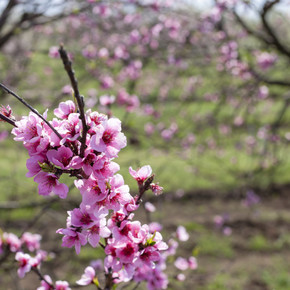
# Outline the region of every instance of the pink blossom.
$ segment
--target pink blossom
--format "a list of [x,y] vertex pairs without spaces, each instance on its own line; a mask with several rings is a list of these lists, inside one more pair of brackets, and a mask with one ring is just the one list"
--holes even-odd
[[265,99],[267,98],[269,94],[269,90],[268,87],[263,85],[264,86],[260,86],[258,90],[258,98],[261,99]]
[[[41,286],[36,289],[39,290],[51,290],[52,280],[50,276],[48,275],[46,275],[44,276],[45,280],[46,281],[42,280],[41,282]],[[51,284],[48,284],[49,283]]]
[[[0,113],[5,116],[13,120],[15,119],[12,113],[12,110],[10,106],[8,104],[5,108],[2,104],[0,108]],[[0,122],[3,121],[5,120],[2,120],[0,117]]]
[[56,281],[55,284],[55,290],[71,290],[70,286],[69,288],[69,283],[66,281]]
[[132,263],[134,258],[135,258],[136,254],[138,251],[138,247],[135,243],[128,241],[127,243],[121,244],[116,248],[116,254],[122,263]]
[[49,161],[53,163],[54,165],[58,166],[63,169],[68,169],[71,167],[71,163],[73,155],[73,152],[68,147],[62,146],[55,150],[49,150],[46,155]]
[[155,195],[157,196],[163,193],[163,187],[159,186],[158,183],[156,185],[155,183],[151,183],[150,186],[150,188]]
[[176,233],[177,238],[181,241],[187,241],[189,239],[189,235],[186,230],[185,227],[182,226],[178,226]]
[[34,181],[38,183],[38,190],[40,195],[48,195],[52,192],[59,196],[59,197],[63,199],[66,198],[69,189],[67,185],[59,183],[58,178],[53,174],[52,173],[40,172],[35,176]]
[[103,261],[100,259],[95,260],[91,261],[90,266],[94,268],[94,270],[99,271],[101,271],[103,268]]
[[3,235],[3,243],[7,244],[9,246],[9,250],[12,252],[15,252],[19,250],[21,246],[21,242],[19,238],[14,234],[12,233],[8,233],[4,232]]
[[22,278],[24,277],[26,273],[30,271],[31,269],[30,259],[31,259],[30,255],[22,253],[23,252],[17,252],[15,258],[15,260],[19,262],[19,267],[17,272],[19,277]]
[[89,130],[89,133],[92,135],[96,134],[99,129],[99,125],[108,120],[108,117],[105,115],[101,113],[95,112],[96,111],[92,112],[90,111],[92,110],[88,110],[87,112],[87,116],[89,116],[88,121],[88,125],[91,127],[93,127],[92,130]]
[[188,261],[188,265],[190,269],[194,270],[197,269],[198,266],[197,261],[195,257],[191,256],[192,257],[189,257]]
[[34,143],[40,139],[42,135],[43,126],[43,121],[35,114],[31,112],[30,112],[28,116],[24,116],[21,120],[15,123],[17,127],[16,127],[12,129],[12,133],[16,136],[14,139],[16,141],[22,141],[28,143]]
[[86,46],[82,51],[83,56],[89,59],[93,59],[96,58],[98,52],[97,51],[96,47],[94,45],[90,44]]
[[229,236],[232,234],[232,229],[229,227],[224,227],[223,232],[224,235]]
[[178,269],[183,271],[188,269],[189,265],[187,260],[185,258],[179,257],[175,260],[174,264],[177,269],[178,267]]
[[103,152],[110,158],[117,157],[120,150],[120,149],[125,147],[127,143],[126,138],[122,132],[121,134],[121,123],[120,119],[112,118],[107,121],[102,123],[102,127],[98,133],[92,136],[90,144],[91,148],[99,152]]
[[160,253],[153,247],[149,247],[151,246],[147,247],[143,250],[140,253],[139,260],[135,263],[140,266],[144,266],[144,264],[149,266],[154,269],[155,265],[154,261],[155,262],[159,261],[160,257]]
[[52,58],[58,58],[60,57],[58,49],[60,49],[56,46],[52,46],[51,48],[50,46],[49,52],[49,56]]
[[62,246],[65,247],[71,248],[71,247],[75,246],[76,253],[79,254],[80,252],[81,246],[84,246],[87,242],[86,237],[81,233],[71,229],[59,229],[55,232],[57,233],[65,235],[64,236],[62,240]]
[[33,234],[28,232],[26,232],[22,235],[21,240],[21,242],[25,244],[29,251],[31,251],[31,252],[39,249],[40,247],[41,235],[37,234]]
[[40,266],[43,259],[42,255],[39,253],[34,257],[31,257],[30,261],[31,267],[35,267],[35,268]]
[[62,94],[65,95],[71,95],[73,90],[71,89],[73,88],[69,85],[65,85],[62,89]]
[[75,227],[88,228],[94,225],[95,220],[94,222],[95,217],[87,212],[85,211],[87,210],[83,209],[75,208],[72,212],[71,210],[70,219],[71,225],[73,225]]
[[106,190],[106,185],[103,179],[96,179],[92,174],[88,179],[75,181],[75,185],[80,191],[83,196],[82,201],[83,205],[91,205],[97,202],[101,201],[105,199],[108,193],[107,188]]
[[156,222],[153,222],[149,224],[149,229],[150,233],[153,233],[157,231],[161,231],[163,227],[162,226],[161,224]]
[[176,279],[180,281],[184,281],[186,278],[186,277],[183,273],[179,273],[176,277]]
[[111,96],[107,95],[102,95],[104,96],[100,96],[100,104],[103,106],[108,106],[112,105],[115,101],[116,97],[112,95]]
[[74,102],[70,100],[67,101],[63,102],[61,102],[58,107],[58,108],[54,110],[54,115],[61,119],[67,119],[69,115],[76,112],[76,108]]
[[61,141],[61,145],[65,144],[68,141],[74,142],[75,141],[79,138],[81,129],[82,129],[82,125],[80,120],[79,118],[79,114],[77,113],[72,113],[68,115],[68,119],[67,119],[63,121],[58,129],[58,132],[64,137]]
[[101,236],[103,238],[108,238],[111,234],[111,232],[106,225],[106,219],[104,218],[100,218],[102,219],[95,220],[94,225],[89,228],[88,231],[87,235],[88,237],[88,241],[92,247],[96,247],[98,244]]
[[248,190],[246,193],[246,197],[243,201],[243,203],[244,205],[249,207],[253,205],[258,204],[260,201],[260,197],[252,190]]
[[105,59],[108,58],[109,54],[109,52],[107,48],[104,47],[102,48],[98,51],[98,54],[99,58]]
[[87,266],[85,270],[83,275],[82,275],[80,280],[76,281],[77,284],[80,285],[84,286],[93,283],[93,281],[95,277],[95,271],[91,266]]
[[100,77],[101,88],[102,87],[104,89],[108,89],[113,87],[114,85],[114,80],[111,78],[113,77],[111,77],[107,75],[108,76],[104,76]]
[[144,205],[145,209],[149,212],[155,212],[156,211],[156,207],[151,203],[150,202],[146,202]]
[[214,222],[216,226],[217,227],[219,228],[223,226],[224,222],[225,221],[223,217],[219,215],[215,215],[217,216],[214,216]]
[[80,158],[79,156],[75,156],[72,160],[71,165],[72,168],[78,169],[83,168],[84,171],[87,176],[91,175],[93,171],[93,169],[99,169],[103,167],[106,160],[105,156],[101,155],[96,155],[91,148],[88,147],[85,151],[85,155],[84,158]]
[[166,130],[162,130],[161,135],[161,136],[164,140],[168,141],[172,139],[174,135],[174,132],[173,131],[169,129],[164,129]]
[[141,184],[151,176],[152,172],[151,166],[150,165],[146,165],[142,167],[136,170],[136,171],[132,169],[132,167],[129,168],[129,172],[132,177],[140,184]]
[[110,179],[110,194],[108,195],[108,199],[110,203],[109,209],[113,209],[113,210],[117,211],[120,209],[120,205],[124,205],[130,202],[132,198],[132,197],[129,192],[129,186],[124,184],[124,180],[122,176],[123,175],[117,174]]
[[40,162],[41,164],[43,163],[47,160],[46,159],[43,155],[33,155],[35,156],[31,156],[26,162],[26,166],[28,170],[28,174],[27,172],[26,177],[32,177],[37,174],[42,170],[40,166]]
[[260,68],[260,69],[264,70],[268,70],[276,61],[277,59],[277,55],[266,52],[260,52],[262,53],[257,53],[256,56],[257,63]]
[[120,165],[112,161],[108,161],[107,159],[103,159],[102,161],[107,160],[103,163],[99,162],[100,163],[95,163],[93,166],[94,171],[93,174],[96,178],[101,179],[106,179],[112,176],[117,172],[120,170]]
[[146,123],[144,126],[145,133],[149,136],[153,134],[155,130],[155,128],[153,124],[151,123]]

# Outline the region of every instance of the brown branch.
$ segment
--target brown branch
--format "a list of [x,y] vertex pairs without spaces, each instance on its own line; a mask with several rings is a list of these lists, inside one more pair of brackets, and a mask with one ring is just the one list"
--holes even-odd
[[273,134],[275,134],[280,125],[283,118],[283,117],[287,111],[288,108],[290,104],[290,97],[288,96],[287,96],[284,101],[284,103],[280,111],[278,112],[276,120],[275,120],[271,126],[271,127]]
[[50,289],[55,289],[54,285],[48,282],[44,276],[42,274],[38,268],[34,267],[32,267],[31,270],[35,273],[36,273],[40,280],[45,282],[45,283],[49,285]]
[[238,14],[234,9],[233,12],[233,13],[238,23],[245,29],[248,34],[252,35],[257,38],[264,42],[268,45],[270,45],[273,43],[268,39],[262,34],[257,31],[250,29],[250,28],[245,22]]
[[104,290],[111,290],[114,284],[114,278],[112,276],[111,270],[108,274],[105,274],[106,278],[105,286]]
[[137,199],[136,202],[137,205],[141,203],[142,199],[142,197],[145,192],[146,191],[150,189],[150,186],[153,181],[154,177],[154,174],[152,175],[146,180],[144,184],[139,184],[139,194]]
[[[46,16],[45,13],[49,8],[47,4],[47,8],[42,6],[43,10],[37,13],[31,13],[23,12],[20,16],[18,21],[12,21],[13,23],[8,18],[12,8],[16,7],[20,5],[26,5],[21,3],[17,0],[10,0],[13,4],[13,6],[7,4],[7,6],[4,10],[0,18],[0,23],[2,19],[2,28],[0,25],[0,30],[7,30],[2,34],[0,36],[0,48],[6,44],[12,37],[19,34],[19,31],[25,31],[30,29],[38,25],[45,25],[63,18],[65,18],[76,13],[80,13],[87,10],[90,6],[89,4],[78,7],[77,10],[72,10],[66,13],[60,13],[55,16]],[[59,7],[59,11],[63,11],[62,7]],[[9,29],[5,29],[5,27],[9,27]],[[63,4],[58,4],[60,6]],[[53,5],[56,6],[56,4]],[[7,10],[7,12],[4,11]]]
[[14,127],[18,127],[15,125],[15,121],[7,117],[1,113],[0,114],[0,119],[1,119],[6,122],[14,126]]
[[264,28],[272,39],[272,43],[280,52],[284,54],[290,58],[290,52],[280,41],[271,27],[267,20],[267,15],[276,4],[280,2],[280,0],[275,0],[271,1],[266,1],[260,14],[262,22]]
[[70,175],[70,177],[75,177],[83,179],[87,179],[90,177],[88,176],[87,176],[83,170],[84,169],[65,169],[57,168],[55,167],[53,171],[54,174],[59,177],[60,176],[65,173]]
[[8,18],[11,12],[14,7],[15,6],[19,3],[18,2],[17,0],[9,0],[9,1],[6,6],[4,10],[3,9],[2,14],[0,18],[0,32],[2,28],[7,21]]
[[10,94],[20,101],[23,104],[27,107],[40,118],[46,123],[59,138],[61,141],[62,137],[48,121],[36,110],[23,99],[20,97],[15,93],[11,90],[1,83],[0,82],[0,87],[9,94]]
[[274,79],[270,79],[262,75],[257,72],[252,68],[250,70],[253,76],[259,81],[261,81],[267,84],[271,85],[275,85],[287,87],[290,87],[290,82],[284,81],[285,80]]
[[79,92],[77,80],[73,69],[72,67],[72,63],[69,58],[67,53],[64,48],[63,45],[60,45],[59,52],[65,69],[69,77],[72,87],[74,91],[74,95],[77,101],[79,111],[80,115],[80,120],[81,118],[83,130],[80,142],[81,142],[80,155],[80,157],[84,157],[84,152],[86,148],[86,137],[88,129],[86,122],[84,111],[84,104],[83,99]]

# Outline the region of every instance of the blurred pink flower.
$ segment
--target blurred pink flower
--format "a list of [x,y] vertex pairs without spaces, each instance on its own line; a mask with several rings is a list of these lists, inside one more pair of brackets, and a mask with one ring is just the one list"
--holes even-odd
[[93,281],[95,277],[95,271],[91,266],[87,266],[85,270],[83,275],[82,275],[80,280],[76,281],[77,284],[80,285],[84,286],[93,283]]
[[178,267],[178,269],[183,271],[188,269],[189,267],[188,261],[185,258],[179,257],[175,260],[174,264],[177,269]]
[[146,202],[144,206],[145,206],[145,209],[149,212],[155,212],[156,211],[156,207],[151,203],[150,202]]
[[52,46],[51,48],[50,46],[49,52],[49,56],[52,58],[58,58],[60,57],[58,49],[60,49],[56,46]]
[[176,233],[177,238],[181,241],[187,241],[189,239],[189,235],[186,230],[184,226],[178,226]]

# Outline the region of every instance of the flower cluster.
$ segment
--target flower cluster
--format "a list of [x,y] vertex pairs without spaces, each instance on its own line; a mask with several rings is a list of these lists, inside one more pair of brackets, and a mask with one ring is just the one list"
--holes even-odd
[[[47,117],[45,112],[44,120],[33,112],[15,123],[16,127],[12,131],[16,141],[22,141],[30,156],[27,162],[28,173],[27,177],[34,177],[34,181],[38,183],[38,190],[40,195],[48,195],[55,194],[62,198],[66,198],[69,190],[67,185],[58,181],[64,173],[76,177],[74,184],[81,194],[82,199],[79,207],[68,212],[66,228],[57,229],[57,233],[63,234],[62,247],[75,247],[76,253],[80,253],[81,247],[89,243],[92,247],[103,246],[106,256],[104,264],[106,273],[110,274],[114,283],[130,281],[138,270],[146,268],[154,269],[161,256],[160,252],[167,249],[166,243],[162,241],[162,235],[156,230],[153,234],[147,224],[143,225],[138,221],[133,221],[134,212],[139,206],[141,198],[145,191],[151,189],[154,194],[158,195],[162,192],[163,188],[157,184],[152,183],[154,176],[149,165],[143,167],[137,170],[130,169],[130,173],[138,182],[139,194],[134,197],[129,193],[129,188],[124,182],[122,175],[116,173],[121,168],[112,160],[118,156],[119,151],[126,146],[126,138],[121,131],[121,121],[116,118],[109,118],[105,115],[89,110],[85,113],[86,130],[84,130],[82,119],[76,109],[76,105],[71,101],[61,102],[54,112],[55,118],[48,123],[44,121]],[[19,253],[16,258],[21,264],[22,273],[29,271],[29,257]],[[100,239],[104,238],[104,244]],[[45,284],[48,281],[41,281]]]
[[[48,254],[47,252],[40,249],[40,245],[41,237],[39,234],[33,234],[29,232],[24,232],[20,238],[13,233],[3,232],[0,236],[0,254],[4,252],[16,253],[15,260],[18,261],[18,276],[21,278],[34,267],[38,267],[41,263],[41,262],[47,258]],[[33,257],[31,254],[24,253],[25,250],[35,254]]]

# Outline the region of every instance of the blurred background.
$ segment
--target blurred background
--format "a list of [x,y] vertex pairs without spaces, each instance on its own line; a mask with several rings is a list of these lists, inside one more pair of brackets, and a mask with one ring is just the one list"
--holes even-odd
[[[120,172],[134,195],[137,191],[137,186],[128,171],[129,166],[136,168],[150,164],[160,185],[164,187],[164,194],[158,198],[149,194],[144,198],[158,209],[149,216],[143,208],[137,215],[144,222],[157,221],[163,225],[162,233],[167,240],[179,225],[184,225],[191,238],[182,244],[178,250],[180,255],[197,257],[199,266],[197,270],[185,273],[186,281],[179,281],[175,276],[182,271],[172,265],[167,268],[171,277],[168,289],[290,289],[290,215],[289,211],[290,167],[290,114],[289,110],[290,96],[289,64],[290,60],[290,2],[281,0],[218,0],[214,1],[126,0],[115,1],[39,0],[1,0],[0,5],[0,82],[12,89],[42,113],[48,108],[48,118],[53,118],[53,111],[61,101],[72,99],[71,87],[58,53],[59,44],[63,43],[70,55],[87,109],[96,110],[121,119],[123,131],[127,137],[128,146],[119,153]],[[12,232],[19,235],[25,230],[43,234],[42,247],[56,256],[46,264],[45,271],[55,278],[72,280],[80,277],[84,268],[91,260],[104,257],[101,249],[85,248],[77,258],[73,249],[60,249],[61,238],[55,235],[56,230],[65,225],[66,213],[81,201],[77,190],[72,189],[67,200],[38,197],[37,184],[25,177],[27,153],[21,144],[15,142],[10,134],[11,125],[0,122],[0,227],[3,232]],[[18,280],[12,257],[0,259],[0,282],[7,289],[35,289],[39,282],[32,274],[22,280]],[[17,120],[29,111],[11,96],[0,91],[1,105],[10,105]]]

